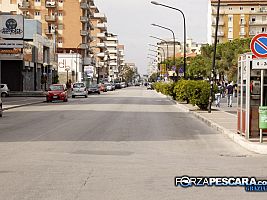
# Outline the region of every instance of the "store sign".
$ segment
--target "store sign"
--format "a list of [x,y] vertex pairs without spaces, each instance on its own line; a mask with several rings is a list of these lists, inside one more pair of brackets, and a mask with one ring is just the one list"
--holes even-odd
[[9,39],[23,39],[24,35],[24,19],[22,15],[0,15],[0,38]]
[[21,49],[14,49],[6,50],[0,49],[0,54],[21,54]]
[[3,49],[11,49],[16,48],[20,49],[18,48],[23,48],[23,40],[0,40],[0,48]]

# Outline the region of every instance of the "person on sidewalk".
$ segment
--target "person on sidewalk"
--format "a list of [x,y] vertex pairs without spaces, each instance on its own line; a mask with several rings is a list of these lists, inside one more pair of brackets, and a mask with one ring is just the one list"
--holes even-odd
[[228,84],[226,89],[227,91],[226,90],[227,94],[227,102],[228,108],[229,106],[232,107],[233,92],[234,91],[233,82],[229,83],[231,84]]
[[215,95],[215,105],[216,107],[220,107],[220,104],[222,92],[221,85],[218,84],[218,91]]

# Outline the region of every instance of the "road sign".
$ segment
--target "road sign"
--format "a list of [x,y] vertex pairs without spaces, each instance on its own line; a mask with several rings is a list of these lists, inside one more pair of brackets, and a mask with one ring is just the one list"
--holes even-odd
[[267,69],[267,59],[265,58],[266,59],[260,58],[256,59],[253,59],[252,62],[252,69],[261,69],[259,70],[263,69]]
[[180,67],[178,73],[179,76],[182,77],[184,76],[184,71],[183,67]]
[[259,34],[253,37],[252,41],[251,39],[250,48],[251,50],[254,55],[259,58],[267,58],[267,34],[263,33]]

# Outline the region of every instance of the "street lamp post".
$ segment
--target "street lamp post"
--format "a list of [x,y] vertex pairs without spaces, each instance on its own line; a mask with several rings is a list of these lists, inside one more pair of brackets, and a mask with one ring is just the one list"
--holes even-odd
[[176,10],[180,12],[182,14],[184,23],[184,78],[186,78],[186,22],[184,13],[180,9],[173,7],[163,4],[159,3],[155,1],[151,1],[152,4],[161,6]]
[[76,68],[75,75],[76,83],[78,79],[78,75],[77,70],[78,72],[77,66],[77,64],[78,60],[77,62],[78,58],[77,59],[78,55],[77,57],[78,51],[79,46],[83,43],[80,43],[76,48]]
[[[173,63],[175,66],[175,35],[173,30],[169,28],[159,25],[155,24],[150,24],[153,26],[154,26],[164,29],[168,30],[172,32],[174,45],[173,46],[174,49],[172,50],[174,51],[173,58]],[[176,67],[176,71],[178,77],[178,70]]]
[[168,46],[168,42],[167,41],[160,38],[153,36],[149,36],[152,38],[160,40],[166,43],[167,51],[166,55],[167,53],[167,60],[169,57],[169,53]]
[[214,52],[213,56],[212,67],[210,81],[210,93],[209,100],[208,113],[211,113],[211,108],[213,96],[214,78],[215,67],[216,63],[215,64],[216,60],[216,51],[217,45],[218,29],[219,20],[220,4],[220,0],[218,0],[217,10],[216,23],[215,33],[214,46]]

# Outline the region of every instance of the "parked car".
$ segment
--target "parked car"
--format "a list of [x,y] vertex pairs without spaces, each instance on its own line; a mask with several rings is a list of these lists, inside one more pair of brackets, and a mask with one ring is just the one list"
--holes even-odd
[[10,91],[7,85],[8,84],[1,84],[1,90],[0,88],[1,94],[1,96],[4,97],[9,96],[9,93]]
[[115,88],[117,89],[121,89],[121,84],[119,83],[115,83]]
[[105,84],[107,91],[113,91],[113,88],[111,84],[109,83],[105,83]]
[[140,84],[141,83],[137,82],[136,81],[135,86],[140,86]]
[[84,83],[80,82],[75,83],[73,84],[72,93],[72,98],[75,98],[77,96],[84,96],[86,99],[88,96],[88,92],[86,87]]
[[99,90],[103,92],[107,92],[107,88],[106,88],[105,84],[101,83],[99,85]]
[[112,90],[115,90],[116,89],[115,84],[116,83],[111,83],[112,87]]
[[121,84],[120,82],[121,88],[125,88],[126,87],[126,83],[125,82],[121,82]]
[[93,84],[89,86],[88,89],[88,94],[92,94],[95,93],[100,94],[100,89],[98,85],[97,84]]
[[2,117],[3,113],[3,107],[1,97],[0,99],[0,117]]
[[67,88],[66,87],[64,84],[53,84],[49,86],[48,91],[46,97],[47,102],[51,102],[57,100],[61,100],[65,102],[69,101],[68,100]]

